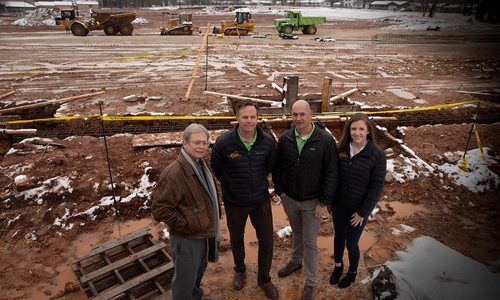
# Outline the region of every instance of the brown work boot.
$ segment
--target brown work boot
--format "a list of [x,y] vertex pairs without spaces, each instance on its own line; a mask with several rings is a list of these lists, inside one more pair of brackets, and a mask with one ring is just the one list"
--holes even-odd
[[301,300],[313,300],[313,294],[314,292],[313,287],[309,286],[306,286],[303,291],[302,295]]
[[239,290],[243,289],[246,283],[246,273],[244,272],[235,272],[235,274],[233,278],[233,286],[234,290]]
[[287,263],[287,265],[282,268],[278,271],[278,276],[280,277],[284,277],[288,276],[294,272],[299,270],[302,269],[302,264],[300,263],[296,263],[291,261]]
[[279,299],[279,292],[278,290],[272,282],[266,282],[268,283],[259,284],[259,285],[264,291],[267,298],[275,300]]

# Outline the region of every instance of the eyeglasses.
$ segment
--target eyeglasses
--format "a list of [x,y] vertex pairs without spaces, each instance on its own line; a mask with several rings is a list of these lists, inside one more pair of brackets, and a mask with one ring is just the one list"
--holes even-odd
[[195,141],[189,141],[189,142],[198,147],[199,146],[207,147],[210,143],[207,141],[203,141],[197,140]]

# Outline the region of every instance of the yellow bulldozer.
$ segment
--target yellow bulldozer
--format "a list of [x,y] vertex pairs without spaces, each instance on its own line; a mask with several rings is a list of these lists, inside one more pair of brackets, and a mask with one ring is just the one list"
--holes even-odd
[[221,28],[214,27],[213,32],[214,34],[235,35],[245,35],[249,33],[254,32],[254,21],[251,17],[250,12],[238,11],[236,13],[236,18],[233,20],[221,21]]
[[[192,35],[194,31],[198,31],[198,28],[193,27],[192,20],[192,14],[179,14],[163,13],[163,22],[161,22],[165,25],[160,27],[160,35]],[[166,17],[166,22],[165,20]]]

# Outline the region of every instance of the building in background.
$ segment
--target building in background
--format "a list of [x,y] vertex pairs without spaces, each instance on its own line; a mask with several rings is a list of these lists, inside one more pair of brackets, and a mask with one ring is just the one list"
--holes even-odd
[[35,9],[35,6],[31,3],[24,1],[0,1],[0,13],[5,14],[9,14],[22,12],[31,10]]

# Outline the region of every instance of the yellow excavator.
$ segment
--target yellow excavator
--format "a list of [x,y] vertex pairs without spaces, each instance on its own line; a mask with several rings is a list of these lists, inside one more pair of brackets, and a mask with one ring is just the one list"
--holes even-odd
[[[198,29],[193,27],[192,22],[192,14],[179,14],[163,13],[163,23],[165,26],[160,26],[160,35],[192,35],[193,31],[197,31]],[[165,15],[167,15],[167,19],[165,23]]]
[[254,21],[251,17],[250,12],[238,11],[236,13],[236,18],[233,20],[221,21],[221,28],[214,27],[213,32],[214,34],[235,35],[245,35],[249,33],[254,32]]

